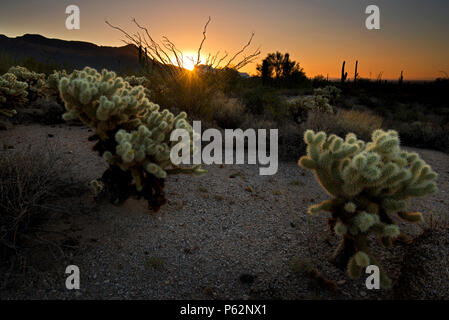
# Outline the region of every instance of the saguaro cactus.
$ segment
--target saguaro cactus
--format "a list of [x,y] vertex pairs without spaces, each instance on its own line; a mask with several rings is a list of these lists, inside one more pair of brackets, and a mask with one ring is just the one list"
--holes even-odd
[[354,83],[356,83],[359,73],[358,75],[358,61],[357,59],[355,66],[354,79]]
[[[170,149],[178,142],[170,141],[170,135],[173,130],[178,128],[185,129],[193,141],[193,129],[186,120],[186,113],[182,112],[175,116],[167,110],[159,111],[159,105],[150,102],[145,94],[145,90],[141,85],[133,87],[113,72],[104,70],[100,73],[91,68],[87,67],[81,71],[75,71],[67,77],[63,77],[59,83],[59,89],[67,110],[64,115],[64,119],[78,118],[95,130],[95,134],[88,139],[99,141],[93,148],[109,163],[110,167],[103,175],[102,180],[112,192],[111,200],[120,202],[132,195],[142,196],[147,199],[151,208],[157,211],[166,201],[163,190],[164,186],[164,178],[171,173],[190,173],[198,175],[205,173],[199,165],[189,168],[179,168],[170,162]],[[190,144],[191,152],[194,144]]]
[[348,73],[346,72],[345,71],[345,67],[346,61],[343,61],[341,75],[341,83],[344,83],[346,81]]
[[[309,214],[315,214],[325,210],[332,213],[328,221],[330,230],[343,237],[341,244],[334,254],[334,261],[341,266],[346,264],[349,277],[358,278],[366,266],[372,264],[380,266],[369,250],[368,235],[373,232],[384,246],[392,246],[392,240],[399,236],[400,231],[394,220],[394,216],[409,222],[419,222],[423,220],[422,213],[408,211],[408,198],[428,195],[435,192],[437,188],[435,180],[438,175],[415,153],[410,153],[400,149],[398,133],[394,131],[375,130],[372,134],[372,141],[366,143],[351,133],[343,139],[333,134],[328,137],[324,132],[315,133],[309,129],[304,136],[307,146],[307,155],[299,158],[299,165],[314,172],[317,180],[323,188],[332,198],[309,208]],[[391,281],[381,268],[381,285],[386,288],[390,287]]]

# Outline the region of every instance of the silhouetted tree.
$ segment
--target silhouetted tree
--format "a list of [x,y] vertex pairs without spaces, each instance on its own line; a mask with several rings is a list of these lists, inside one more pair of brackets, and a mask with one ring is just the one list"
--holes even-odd
[[274,83],[279,86],[284,86],[295,85],[307,79],[302,67],[300,67],[300,64],[290,59],[290,55],[287,53],[283,54],[278,51],[275,53],[271,53],[263,60],[262,65],[258,65],[257,69],[262,77],[263,84],[267,84],[267,80],[274,78]]

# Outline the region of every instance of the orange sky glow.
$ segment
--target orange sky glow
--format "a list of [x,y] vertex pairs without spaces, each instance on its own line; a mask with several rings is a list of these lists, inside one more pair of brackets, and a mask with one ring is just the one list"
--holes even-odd
[[138,30],[130,20],[134,17],[142,24],[148,27],[156,40],[166,36],[171,40],[188,56],[195,54],[202,38],[202,29],[209,15],[212,19],[208,28],[206,41],[202,53],[203,61],[208,53],[224,52],[235,53],[247,42],[252,32],[256,32],[248,54],[260,46],[262,53],[256,62],[240,70],[255,75],[257,65],[268,53],[276,51],[288,52],[294,60],[299,62],[309,78],[320,74],[331,78],[340,78],[342,60],[346,60],[347,77],[353,78],[355,61],[359,61],[359,73],[361,77],[375,79],[381,71],[384,79],[397,79],[403,69],[405,80],[432,79],[443,76],[442,71],[449,73],[449,25],[447,17],[449,10],[449,1],[425,1],[403,0],[391,1],[381,0],[375,1],[381,9],[381,30],[367,30],[364,25],[366,15],[363,11],[370,2],[345,0],[337,1],[324,0],[308,1],[293,0],[277,1],[212,1],[148,1],[132,0],[128,1],[84,0],[76,1],[81,10],[81,29],[68,31],[65,27],[65,7],[71,3],[64,1],[41,0],[35,2],[16,0],[3,5],[0,14],[0,33],[12,37],[28,33],[41,34],[46,37],[93,42],[99,45],[118,46],[123,45],[121,33],[105,25],[105,20],[122,27],[131,33]]

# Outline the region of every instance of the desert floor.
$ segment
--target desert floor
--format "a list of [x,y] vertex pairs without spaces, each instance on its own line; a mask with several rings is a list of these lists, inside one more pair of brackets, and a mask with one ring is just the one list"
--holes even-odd
[[[205,166],[209,173],[202,177],[184,176],[168,177],[165,190],[169,201],[156,215],[149,211],[145,200],[130,199],[118,208],[104,200],[96,200],[88,188],[79,188],[66,198],[60,200],[52,220],[46,223],[45,229],[60,232],[65,236],[52,238],[55,243],[68,243],[62,254],[57,250],[37,250],[29,259],[30,270],[19,276],[11,276],[11,283],[0,291],[0,298],[51,299],[260,299],[384,299],[393,297],[394,290],[366,290],[365,279],[350,280],[343,271],[336,268],[327,261],[338,243],[338,238],[327,231],[326,214],[311,217],[307,215],[307,207],[328,198],[310,172],[306,172],[294,162],[280,162],[278,174],[271,176],[259,176],[257,165],[220,165]],[[103,160],[89,148],[93,144],[86,139],[91,133],[87,127],[63,125],[47,126],[34,124],[14,126],[0,133],[0,141],[5,147],[0,154],[19,151],[31,145],[35,147],[54,146],[71,162],[65,173],[81,186],[87,186],[90,180],[100,177],[106,166]],[[439,174],[439,193],[429,197],[413,200],[412,207],[434,221],[443,221],[449,210],[449,155],[435,151],[415,149]],[[403,258],[409,246],[399,243],[390,250],[375,246],[376,255],[394,280],[398,279]],[[308,261],[326,277],[338,283],[338,291],[333,291],[319,285],[307,274],[295,271],[293,261]],[[78,265],[81,275],[81,289],[69,291],[65,287],[65,267],[69,264]],[[407,224],[402,229],[414,238],[423,232],[423,227]]]

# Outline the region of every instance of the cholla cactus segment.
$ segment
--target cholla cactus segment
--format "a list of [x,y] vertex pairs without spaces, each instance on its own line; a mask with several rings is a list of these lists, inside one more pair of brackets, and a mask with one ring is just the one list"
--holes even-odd
[[[67,77],[62,77],[59,83],[59,89],[67,111],[64,115],[64,119],[78,118],[94,129],[96,134],[91,140],[100,140],[93,149],[98,151],[112,168],[120,168],[118,170],[112,169],[106,178],[112,181],[111,175],[120,177],[124,185],[133,180],[137,192],[149,197],[149,201],[156,208],[164,203],[162,180],[169,174],[180,173],[187,173],[200,175],[206,172],[198,166],[187,168],[179,168],[170,161],[170,153],[173,146],[179,142],[170,140],[171,132],[176,129],[183,129],[188,132],[191,143],[194,136],[193,129],[187,121],[187,114],[182,112],[176,116],[167,110],[160,110],[159,105],[150,102],[142,85],[133,86],[115,73],[104,70],[100,73],[94,69],[87,67],[80,71],[75,71]],[[134,83],[141,83],[143,79],[135,78],[127,78]],[[190,143],[190,154],[194,153],[193,144]],[[120,169],[130,175],[120,173]]]
[[[382,244],[389,246],[394,238],[398,237],[400,233],[399,227],[394,223],[393,215],[410,222],[417,222],[422,221],[422,213],[408,213],[408,200],[413,197],[425,196],[437,191],[436,179],[438,175],[417,154],[401,150],[397,132],[377,130],[372,133],[372,141],[367,143],[359,139],[352,133],[348,134],[344,139],[335,135],[328,136],[323,132],[315,133],[309,129],[304,135],[304,139],[307,144],[307,154],[299,159],[299,165],[314,172],[317,180],[323,189],[334,198],[308,208],[315,213],[329,208],[332,216],[329,220],[330,228],[351,243],[355,249],[369,255],[368,248],[365,244],[368,234],[373,233],[378,236]],[[360,254],[348,266],[348,272],[352,275],[359,274]],[[371,262],[376,260],[370,256]],[[383,274],[384,280],[389,278]]]
[[354,256],[355,261],[358,266],[363,267],[367,267],[370,263],[370,259],[368,255],[364,252],[362,251],[358,251]]
[[14,74],[10,73],[6,73],[0,77],[0,114],[10,117],[14,116],[17,112],[14,108],[27,102],[27,83],[17,80],[17,78]]
[[348,212],[352,213],[356,212],[356,206],[353,202],[349,202],[345,204],[344,209]]
[[99,73],[94,69],[87,67],[80,71],[77,70],[67,77],[62,77],[59,83],[59,90],[67,111],[64,115],[64,119],[68,120],[79,117],[83,122],[95,129],[97,134],[103,139],[107,139],[108,132],[116,129],[120,126],[135,128],[142,123],[140,119],[147,113],[158,109],[157,105],[152,104],[146,99],[143,87],[133,87],[113,72],[105,70]]
[[340,221],[338,221],[335,226],[334,229],[335,233],[340,236],[344,236],[348,231],[347,226],[343,223]]
[[353,134],[349,134],[343,139],[335,135],[328,136],[323,132],[315,133],[309,129],[304,136],[307,146],[307,155],[298,160],[300,165],[314,171],[318,180],[324,189],[331,195],[337,198],[350,199],[357,205],[357,197],[363,193],[364,197],[383,199],[379,206],[394,214],[407,208],[405,200],[411,197],[424,196],[435,192],[437,188],[435,180],[438,175],[416,154],[401,150],[399,146],[399,138],[397,132],[391,131],[376,130],[372,135],[372,141],[368,143],[360,140]]
[[59,100],[60,99],[59,94],[59,83],[62,78],[63,77],[67,77],[68,75],[66,71],[67,70],[54,70],[52,74],[51,74],[47,77],[46,82],[45,90],[48,96],[54,97]]
[[151,96],[151,91],[148,89],[150,84],[150,82],[147,78],[143,76],[139,77],[132,75],[133,76],[128,76],[124,78],[124,80],[134,87],[137,86],[142,86],[144,87],[144,91],[146,95],[146,96],[149,100]]
[[20,66],[12,66],[7,72],[15,75],[18,81],[27,83],[27,89],[28,95],[27,97],[29,101],[33,101],[45,95],[45,91],[46,83],[45,74],[41,73],[37,73],[33,71],[31,71],[24,67]]

